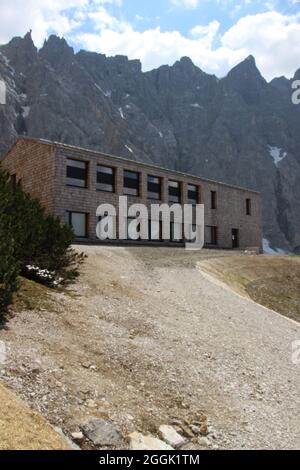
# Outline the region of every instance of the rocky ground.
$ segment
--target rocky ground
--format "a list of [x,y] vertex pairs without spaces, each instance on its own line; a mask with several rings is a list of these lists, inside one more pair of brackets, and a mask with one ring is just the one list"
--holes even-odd
[[292,363],[292,342],[300,338],[300,325],[234,293],[203,272],[201,265],[205,260],[233,256],[230,252],[215,251],[189,252],[180,249],[85,247],[88,258],[78,283],[64,292],[38,291],[36,304],[16,303],[14,318],[9,321],[7,329],[0,332],[0,341],[4,341],[7,351],[6,363],[2,367],[0,379],[9,384],[34,408],[83,448],[141,448],[152,445],[164,445],[178,446],[178,434],[185,438],[181,448],[211,449],[260,448],[295,449],[300,447],[299,407],[300,368]]

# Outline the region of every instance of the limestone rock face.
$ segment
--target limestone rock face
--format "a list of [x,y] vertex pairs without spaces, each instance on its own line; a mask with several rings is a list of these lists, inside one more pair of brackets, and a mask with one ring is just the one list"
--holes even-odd
[[[185,57],[171,67],[165,66],[143,74],[140,62],[123,56],[110,57],[86,51],[74,52],[64,39],[51,35],[40,50],[36,49],[29,33],[23,38],[14,38],[9,44],[0,47],[0,77],[7,85],[7,105],[0,105],[0,153],[3,154],[19,133],[99,150],[132,159],[155,163],[169,168],[248,187],[262,192],[263,200],[264,237],[269,240],[271,247],[291,250],[300,249],[300,108],[292,103],[292,81],[284,77],[276,78],[269,83],[262,77],[251,55],[222,79],[206,74]],[[300,68],[295,75],[295,79],[300,79]]]

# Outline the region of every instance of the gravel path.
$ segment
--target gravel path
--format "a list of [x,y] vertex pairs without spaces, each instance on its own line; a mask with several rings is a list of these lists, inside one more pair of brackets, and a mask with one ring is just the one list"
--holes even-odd
[[[288,449],[300,449],[300,367],[292,364],[292,341],[300,339],[300,325],[258,305],[234,293],[201,271],[201,259],[232,255],[228,252],[205,251],[193,253],[175,249],[86,247],[85,250],[89,257],[80,280],[73,290],[72,295],[56,294],[59,305],[57,312],[23,312],[12,320],[9,331],[0,332],[0,339],[5,341],[9,350],[8,364],[3,377],[54,424],[62,427],[67,434],[78,429],[79,424],[90,416],[107,416],[117,423],[124,435],[136,430],[155,433],[159,426],[175,419],[184,420],[203,412],[208,416],[212,444],[213,448]],[[32,371],[38,364],[39,371],[33,377]]]

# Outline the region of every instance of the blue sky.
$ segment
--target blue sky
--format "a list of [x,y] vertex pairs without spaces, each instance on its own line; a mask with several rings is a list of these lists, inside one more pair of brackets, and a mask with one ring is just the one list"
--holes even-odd
[[47,36],[52,33],[65,37],[75,50],[82,48],[111,55],[122,54],[141,59],[144,71],[167,63],[171,65],[183,55],[188,55],[200,67],[207,72],[222,76],[231,68],[250,54],[256,57],[257,63],[264,76],[268,79],[281,75],[292,76],[300,66],[300,0],[269,0],[259,2],[254,0],[155,0],[149,1],[127,0],[26,0],[1,0],[0,23],[0,43],[6,42],[14,36],[23,35],[32,28],[34,42],[40,47]]

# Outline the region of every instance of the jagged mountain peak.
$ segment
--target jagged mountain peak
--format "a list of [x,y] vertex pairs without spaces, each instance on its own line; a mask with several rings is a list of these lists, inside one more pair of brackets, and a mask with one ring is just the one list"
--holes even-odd
[[18,71],[28,67],[34,63],[37,59],[37,49],[32,39],[31,32],[30,30],[24,37],[16,37],[11,40],[7,45],[1,46],[0,50],[4,53],[4,54],[10,61],[12,66]]
[[74,52],[73,48],[69,46],[67,42],[63,37],[61,38],[55,35],[51,35],[44,43],[43,47],[39,50],[39,57],[45,60],[51,64],[55,69],[59,66],[65,66],[72,60],[74,56]]
[[[24,132],[28,135],[68,143],[130,158],[153,163],[206,177],[262,191],[264,207],[264,235],[274,247],[293,248],[300,246],[300,137],[299,132],[300,108],[293,105],[291,99],[291,81],[281,77],[270,83],[266,82],[258,70],[254,57],[250,56],[239,64],[222,80],[204,72],[187,57],[183,57],[171,66],[165,65],[145,73],[141,71],[141,62],[119,55],[112,57],[93,52],[81,51],[75,53],[64,38],[50,36],[38,53],[29,32],[24,38],[15,38],[0,50],[6,58],[1,56],[0,72],[9,85],[8,102],[7,107],[0,107],[0,149],[3,153],[14,140],[18,132]],[[300,78],[300,69],[294,77]]]

